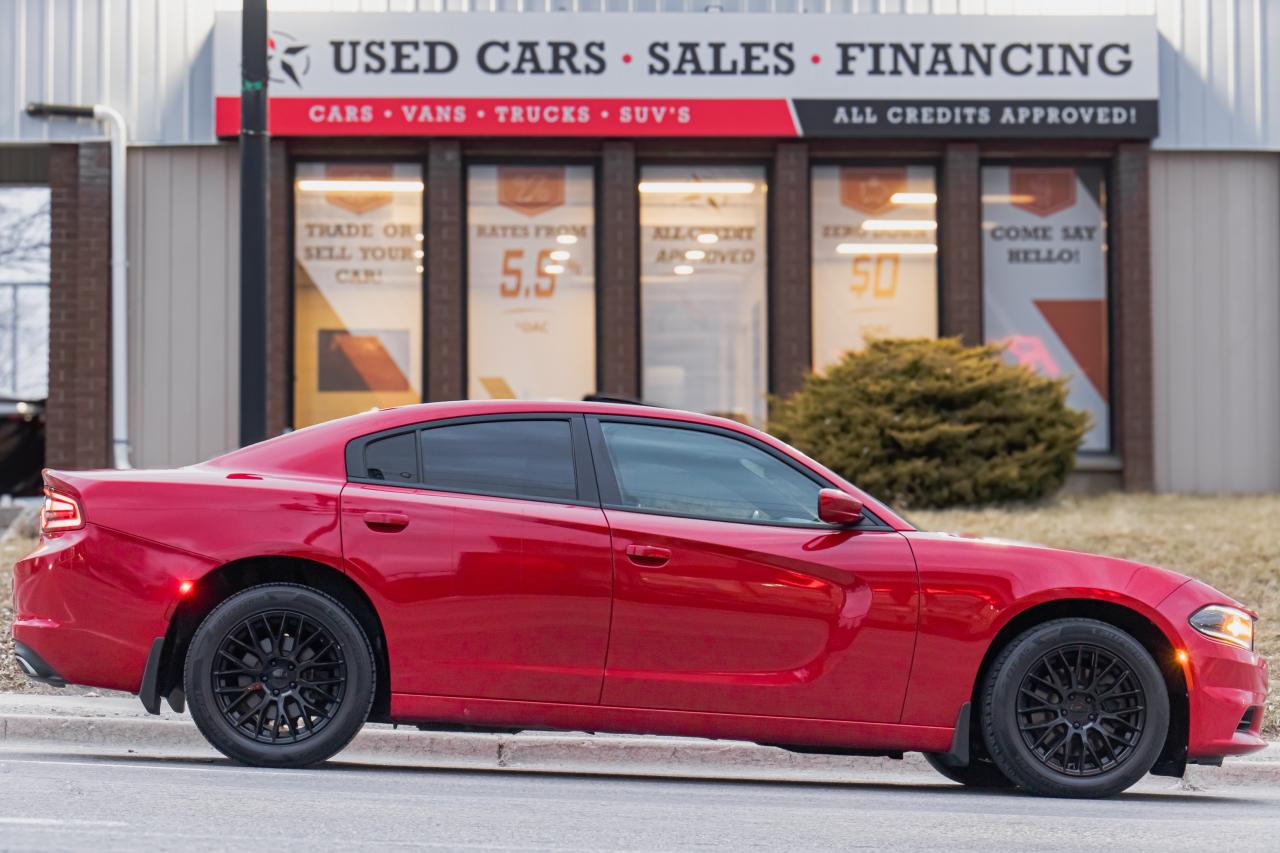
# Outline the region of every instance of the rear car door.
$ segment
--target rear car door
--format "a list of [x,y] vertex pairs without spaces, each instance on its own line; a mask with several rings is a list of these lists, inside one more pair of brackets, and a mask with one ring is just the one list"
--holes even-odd
[[734,431],[668,421],[588,417],[602,500],[612,532],[616,583],[611,637],[602,702],[609,705],[711,712],[887,722],[899,720],[915,643],[918,586],[914,560],[906,540],[869,514],[855,527],[833,527],[817,519],[818,491],[833,485],[775,448]]
[[348,483],[343,492],[341,518],[344,553],[349,570],[372,592],[387,636],[392,691],[399,693],[574,703],[598,703],[608,637],[611,588],[610,536],[598,501],[582,415],[506,415],[435,422],[367,437],[347,446]]

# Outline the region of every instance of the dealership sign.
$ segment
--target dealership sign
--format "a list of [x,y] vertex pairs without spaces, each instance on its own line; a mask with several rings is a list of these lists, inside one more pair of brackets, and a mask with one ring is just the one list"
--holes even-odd
[[[1158,76],[1155,18],[1134,16],[1062,16],[788,15],[732,14],[272,13],[269,28],[269,130],[277,136],[369,135],[959,137],[1082,137],[1141,138],[1155,136]],[[239,133],[240,14],[218,13],[214,42],[217,134],[227,136]]]

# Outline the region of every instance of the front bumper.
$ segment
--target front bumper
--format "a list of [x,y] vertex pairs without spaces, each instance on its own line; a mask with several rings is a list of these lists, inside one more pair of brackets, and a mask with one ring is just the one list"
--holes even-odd
[[1187,654],[1182,666],[1187,686],[1189,709],[1188,760],[1209,763],[1222,757],[1246,754],[1265,748],[1268,744],[1261,736],[1262,717],[1269,686],[1268,662],[1258,653],[1201,635],[1187,623],[1189,615],[1208,603],[1231,603],[1206,585],[1193,581],[1176,590],[1159,608],[1176,625],[1180,647]]

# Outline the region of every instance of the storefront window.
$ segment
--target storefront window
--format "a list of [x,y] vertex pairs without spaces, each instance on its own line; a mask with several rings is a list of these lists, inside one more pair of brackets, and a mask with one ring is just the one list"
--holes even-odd
[[474,399],[544,399],[577,400],[595,390],[595,228],[593,168],[589,166],[519,165],[475,165],[468,171],[468,395]]
[[294,425],[299,427],[373,408],[421,401],[423,364],[422,287],[424,263],[422,170],[415,164],[299,163],[295,172],[295,376]]
[[1101,166],[1055,167],[987,166],[982,171],[984,327],[987,340],[1007,345],[1007,358],[1028,365],[1045,375],[1070,377],[1068,404],[1092,415],[1092,424],[1080,449],[1102,453],[1110,449],[1110,404],[1106,253],[1105,185]]
[[650,166],[642,168],[639,187],[641,236],[643,397],[654,403],[716,414],[759,425],[764,422],[766,401],[766,182],[763,168],[736,166]]
[[816,370],[836,363],[848,350],[857,350],[876,337],[936,337],[938,330],[936,240],[937,228],[934,168],[927,166],[884,166],[866,167],[816,166],[812,173],[812,281],[813,363]]

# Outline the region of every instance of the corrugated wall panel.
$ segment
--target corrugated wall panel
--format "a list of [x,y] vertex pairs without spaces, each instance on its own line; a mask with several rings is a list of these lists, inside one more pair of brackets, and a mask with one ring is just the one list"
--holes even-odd
[[[463,11],[546,12],[601,11],[622,13],[695,11],[856,14],[1156,14],[1160,33],[1161,135],[1155,147],[1165,149],[1280,150],[1280,2],[1265,0],[333,0],[271,0],[274,11]],[[215,10],[241,6],[234,0],[3,0],[0,4],[0,141],[67,139],[102,135],[93,123],[28,119],[21,111],[28,100],[102,101],[125,112],[134,142],[162,144],[208,143],[213,141],[211,33]]]
[[1280,154],[1162,152],[1152,156],[1151,192],[1155,399],[1156,482],[1158,490],[1184,492],[1262,492],[1280,489],[1280,335]]
[[235,447],[238,427],[238,152],[234,146],[134,148],[129,156],[130,426],[136,466],[145,467],[180,465],[205,459]]

